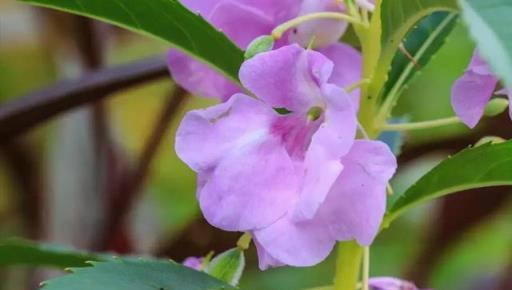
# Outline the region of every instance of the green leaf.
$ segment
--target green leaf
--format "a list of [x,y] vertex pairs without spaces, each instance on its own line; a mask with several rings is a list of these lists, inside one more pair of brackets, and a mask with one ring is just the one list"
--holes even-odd
[[416,183],[403,193],[403,195],[390,205],[383,224],[385,228],[392,221],[402,214],[404,211],[421,203],[450,194],[470,189],[494,186],[512,185],[512,141],[508,141],[500,144],[488,144],[473,148],[466,149],[442,162],[425,175]]
[[398,94],[413,77],[418,72],[425,67],[433,56],[443,45],[453,29],[458,18],[456,13],[442,12],[437,12],[420,21],[422,22],[408,34],[404,43],[405,50],[415,59],[416,64],[409,59],[404,53],[400,51],[396,52],[392,63],[391,70],[382,95],[385,97],[391,92],[393,94]]
[[384,0],[381,5],[382,34],[381,39],[382,48],[378,64],[373,77],[373,81],[369,92],[370,96],[379,96],[387,79],[388,71],[391,66],[393,58],[399,46],[407,34],[424,18],[438,11],[456,12],[458,8],[456,0]]
[[508,0],[460,0],[463,18],[469,28],[470,32],[477,44],[480,55],[488,62],[496,75],[497,75],[506,83],[507,87],[512,87],[512,12],[512,1]]
[[215,257],[208,265],[204,271],[208,274],[234,286],[238,285],[238,283],[242,275],[243,271],[245,267],[245,259],[243,250],[239,248],[235,248],[227,251]]
[[0,266],[22,265],[37,266],[47,266],[60,268],[75,267],[80,267],[91,266],[85,262],[92,261],[98,261],[104,259],[99,256],[92,254],[58,246],[45,244],[40,244],[20,239],[11,239],[0,242]]
[[134,0],[20,0],[20,1],[94,18],[119,26],[138,33],[151,36],[163,40],[187,53],[212,66],[238,83],[238,70],[244,59],[243,52],[222,33],[216,29],[200,16],[188,10],[177,0],[152,0],[148,1]]
[[71,269],[72,273],[43,283],[44,290],[127,290],[221,290],[236,289],[206,274],[183,266],[173,262],[149,260],[118,259],[107,262],[94,262],[91,267]]

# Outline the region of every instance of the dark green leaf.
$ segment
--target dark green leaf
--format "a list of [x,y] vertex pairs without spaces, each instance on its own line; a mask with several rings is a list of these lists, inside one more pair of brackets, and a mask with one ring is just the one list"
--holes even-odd
[[456,13],[442,12],[437,12],[422,20],[419,25],[408,34],[404,42],[404,47],[416,63],[415,63],[401,51],[396,52],[392,63],[391,70],[382,95],[386,97],[390,92],[397,93],[409,82],[416,73],[426,66],[432,57],[442,46],[453,29],[458,18]]
[[466,22],[473,37],[477,43],[478,49],[481,56],[488,61],[494,72],[505,82],[508,87],[512,87],[512,1],[508,0],[460,0],[463,18]]
[[208,265],[205,270],[205,272],[231,285],[236,286],[241,278],[243,271],[245,267],[245,259],[243,250],[238,248],[234,248],[223,253],[215,257]]
[[451,12],[458,11],[457,0],[384,0],[381,5],[381,24],[382,28],[381,43],[381,52],[378,64],[373,78],[373,82],[370,88],[370,95],[381,95],[383,87],[387,79],[388,73],[392,63],[393,58],[399,46],[407,34],[424,18],[436,12],[442,11]]
[[140,260],[127,260],[120,259],[107,262],[94,262],[91,267],[71,269],[73,273],[45,282],[42,289],[47,290],[140,290],[226,290],[234,288],[206,274],[183,266],[170,261]]
[[147,35],[161,39],[210,65],[235,81],[238,81],[238,70],[244,59],[242,51],[223,34],[217,30],[200,16],[188,10],[177,0],[152,0],[148,1],[134,0],[19,0],[25,2],[94,18],[117,25],[141,34]]
[[390,206],[384,222],[384,227],[392,221],[408,209],[418,204],[453,193],[469,189],[493,186],[512,185],[512,141],[499,144],[488,144],[473,148],[467,149],[445,160],[424,176],[393,203]]
[[62,268],[73,267],[81,267],[90,266],[85,262],[90,261],[98,261],[103,259],[97,255],[92,254],[58,246],[44,244],[40,244],[20,239],[10,239],[5,241],[0,242],[0,266],[20,265],[37,266],[46,266]]

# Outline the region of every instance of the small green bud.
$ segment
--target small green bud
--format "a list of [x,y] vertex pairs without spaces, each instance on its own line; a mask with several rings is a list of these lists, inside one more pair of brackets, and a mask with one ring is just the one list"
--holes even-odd
[[506,140],[500,137],[496,136],[486,136],[479,140],[475,145],[475,147],[478,147],[489,143],[492,144],[497,144],[505,142]]
[[307,114],[310,121],[315,121],[319,119],[322,115],[323,113],[323,109],[320,107],[317,106],[310,108]]
[[507,109],[509,105],[509,101],[503,98],[494,98],[489,102],[485,108],[484,113],[485,117],[493,117],[498,115],[502,113]]
[[272,49],[274,45],[274,39],[272,36],[268,35],[264,35],[256,38],[249,44],[246,50],[244,55],[245,59],[249,59],[260,53],[265,52],[272,50]]

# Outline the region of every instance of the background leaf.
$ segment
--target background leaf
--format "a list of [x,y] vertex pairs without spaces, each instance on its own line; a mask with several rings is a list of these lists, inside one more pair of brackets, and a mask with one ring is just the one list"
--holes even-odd
[[479,52],[483,58],[487,60],[494,71],[505,82],[508,87],[512,87],[512,16],[512,1],[508,0],[460,0],[463,18],[468,26],[471,34],[477,44]]
[[235,81],[238,81],[238,70],[244,59],[242,51],[223,34],[217,30],[201,17],[188,10],[177,0],[153,0],[149,1],[131,0],[117,0],[113,1],[97,0],[20,0],[20,1],[56,9],[97,19],[114,24],[141,34],[152,36],[163,40],[191,55],[209,64]]
[[125,260],[119,259],[108,262],[95,262],[92,267],[81,268],[73,269],[73,273],[45,282],[42,289],[49,290],[120,290],[222,290],[235,289],[230,286],[201,272],[194,270],[173,262],[157,261],[151,260],[147,261],[141,260]]
[[435,12],[442,11],[454,12],[458,10],[456,0],[419,0],[415,1],[407,0],[388,0],[382,2],[381,9],[382,32],[381,41],[382,48],[379,60],[374,76],[373,82],[370,88],[370,96],[376,96],[380,95],[382,89],[387,79],[389,69],[391,65],[394,56],[399,46],[405,37],[411,30],[416,25],[424,18]]
[[40,244],[20,239],[11,239],[0,242],[0,266],[20,265],[39,266],[48,266],[60,268],[75,267],[80,267],[91,266],[85,262],[92,261],[98,261],[103,259],[100,256],[63,247],[46,244]]
[[382,94],[385,98],[393,89],[396,94],[422,69],[428,64],[430,60],[444,44],[447,38],[451,33],[458,18],[456,13],[444,12],[438,12],[429,16],[420,22],[407,36],[404,42],[404,46],[406,50],[415,60],[416,64],[411,61],[403,52],[399,51],[395,53],[387,81]]
[[467,149],[445,160],[425,175],[416,183],[411,187],[399,198],[395,202],[390,204],[389,209],[384,222],[384,226],[386,226],[400,215],[407,209],[426,201],[453,193],[469,189],[492,186],[507,185],[512,185],[512,141],[499,144],[488,144],[473,148]]

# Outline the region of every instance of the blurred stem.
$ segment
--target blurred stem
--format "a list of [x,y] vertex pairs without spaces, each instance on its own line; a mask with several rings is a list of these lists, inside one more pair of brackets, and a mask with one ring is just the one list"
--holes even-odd
[[439,119],[426,121],[398,124],[385,124],[380,128],[384,131],[405,131],[416,130],[427,129],[444,126],[456,124],[460,124],[461,120],[457,117],[450,117],[446,118]]
[[336,271],[334,283],[334,290],[356,290],[358,287],[358,283],[360,272],[361,261],[363,256],[363,248],[354,241],[348,242],[342,242],[338,243],[338,251],[336,263]]
[[252,236],[250,232],[245,232],[240,238],[237,243],[237,247],[243,250],[247,250],[249,247],[252,240]]
[[276,27],[271,33],[274,39],[280,39],[286,31],[299,25],[303,23],[315,20],[324,19],[329,19],[346,21],[353,24],[365,25],[360,19],[346,14],[335,12],[320,12],[314,13],[304,15],[290,20]]
[[369,290],[369,281],[370,261],[370,251],[369,247],[364,247],[363,254],[363,264],[362,283],[362,290]]

